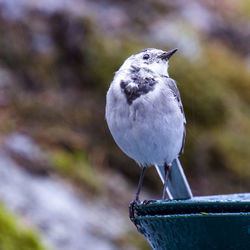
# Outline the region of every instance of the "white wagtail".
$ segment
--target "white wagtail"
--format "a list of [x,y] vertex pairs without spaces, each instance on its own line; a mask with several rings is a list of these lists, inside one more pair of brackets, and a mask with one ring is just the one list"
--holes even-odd
[[139,203],[139,197],[145,170],[149,166],[154,165],[164,185],[162,199],[165,200],[166,191],[170,199],[187,199],[192,197],[191,191],[178,158],[181,153],[182,153],[185,139],[185,127],[186,121],[180,96],[177,86],[174,80],[169,77],[168,70],[168,62],[170,58],[178,49],[174,49],[167,52],[153,48],[147,48],[129,57],[115,74],[114,78],[107,93],[106,104],[106,118],[108,126],[115,141],[125,154],[136,161],[142,170],[134,203]]

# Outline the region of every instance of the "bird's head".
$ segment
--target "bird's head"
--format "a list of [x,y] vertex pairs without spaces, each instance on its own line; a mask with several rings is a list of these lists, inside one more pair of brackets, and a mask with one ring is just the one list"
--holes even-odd
[[170,58],[177,50],[178,49],[173,49],[167,52],[159,49],[152,48],[149,48],[142,50],[135,54],[129,57],[124,63],[121,68],[121,69],[125,70],[130,69],[143,69],[152,71],[155,74],[163,75],[168,76],[168,63]]

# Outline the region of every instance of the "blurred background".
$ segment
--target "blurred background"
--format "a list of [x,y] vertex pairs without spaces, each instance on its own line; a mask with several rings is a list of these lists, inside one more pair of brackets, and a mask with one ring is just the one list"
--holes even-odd
[[[0,226],[0,250],[90,250],[147,250],[151,248],[128,219],[128,204],[134,197],[139,175],[139,168],[118,149],[108,131],[104,117],[105,95],[115,72],[128,56],[146,47],[154,47],[167,50],[178,47],[180,51],[171,59],[170,76],[178,82],[187,119],[187,132],[185,152],[181,159],[194,195],[206,195],[245,192],[250,192],[250,2],[246,0],[232,1],[179,0],[175,1],[153,0],[124,1],[120,0],[0,0]],[[162,185],[155,171],[152,167],[146,174],[141,199],[161,198]]]

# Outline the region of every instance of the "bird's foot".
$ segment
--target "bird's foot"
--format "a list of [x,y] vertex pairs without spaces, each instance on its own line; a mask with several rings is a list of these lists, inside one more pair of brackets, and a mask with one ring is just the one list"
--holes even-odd
[[135,206],[139,205],[140,203],[140,201],[135,199],[135,200],[132,201],[129,205],[129,216],[130,220],[134,223],[135,219]]
[[148,205],[157,201],[158,200],[152,199],[148,199],[150,200],[145,200],[143,201],[143,205]]

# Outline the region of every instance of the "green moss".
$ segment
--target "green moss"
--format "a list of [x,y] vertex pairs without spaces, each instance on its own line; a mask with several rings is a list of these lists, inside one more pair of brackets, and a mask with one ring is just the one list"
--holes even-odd
[[118,247],[119,248],[126,249],[124,248],[129,248],[132,246],[136,248],[136,249],[145,250],[150,250],[151,248],[149,244],[142,235],[137,233],[133,231],[129,231],[118,239],[117,238],[116,242],[115,242]]
[[172,77],[179,82],[179,86],[185,110],[188,120],[194,122],[198,125],[209,127],[213,127],[224,124],[227,113],[230,108],[230,95],[225,95],[225,93],[235,92],[241,97],[243,101],[249,104],[250,96],[249,85],[250,73],[242,59],[235,55],[230,51],[217,44],[216,45],[212,44],[204,48],[203,57],[197,61],[192,62],[184,58],[176,57],[171,63],[170,71]]
[[[136,43],[128,38],[124,38],[124,40],[117,40],[112,37],[108,37],[103,34],[100,41],[100,33],[97,37],[93,35],[87,38],[88,49],[85,55],[87,59],[88,63],[87,68],[82,69],[86,71],[85,77],[86,76],[89,82],[90,87],[102,93],[106,93],[108,87],[114,76],[114,74],[119,68],[126,58],[139,50],[144,48],[142,44]],[[85,80],[84,85],[87,81]]]
[[250,175],[250,170],[249,166],[250,158],[249,152],[250,144],[249,136],[250,132],[249,106],[242,102],[242,101],[235,93],[231,93],[230,97],[230,101],[231,107],[228,113],[229,118],[227,122],[224,127],[224,130],[214,131],[214,138],[215,138],[217,153],[218,151],[224,160],[225,158],[225,166],[238,176],[243,179],[249,179]]
[[58,150],[53,152],[51,156],[52,162],[58,172],[64,176],[71,179],[80,185],[86,188],[92,192],[99,193],[103,191],[103,183],[97,174],[92,166],[89,162],[87,155],[81,151],[67,152],[62,150]]
[[[183,161],[186,166],[192,167],[193,162],[196,162],[195,158],[210,159],[214,168],[225,167],[242,179],[249,178],[250,174],[249,161],[250,161],[249,150],[250,146],[249,142],[250,126],[249,113],[250,87],[249,83],[250,73],[242,59],[224,47],[218,44],[210,44],[204,47],[204,56],[197,61],[192,62],[183,58],[177,57],[172,62],[170,68],[170,75],[179,82],[179,86],[185,111],[187,118],[187,136],[185,150],[183,157]],[[204,148],[199,147],[199,141],[203,141]],[[218,161],[215,157],[219,157],[220,163]],[[207,152],[212,148],[212,152]]]
[[217,151],[221,153],[221,154],[224,160],[225,158],[227,168],[228,168],[234,173],[241,178],[246,180],[250,178],[250,170],[249,166],[250,158],[249,153],[250,143],[249,138],[246,137],[244,133],[234,133],[230,131],[225,131],[224,133],[220,131],[217,135],[216,139],[217,143]]
[[248,0],[244,0],[242,1],[243,5],[242,3],[241,13],[240,13],[242,17],[242,13],[244,13],[249,19],[250,15],[250,1]]
[[40,242],[38,237],[36,233],[33,231],[25,229],[19,225],[16,221],[16,219],[5,210],[1,204],[0,207],[0,249],[3,250],[45,250],[45,249]]
[[225,116],[225,107],[221,98],[221,93],[223,88],[216,78],[208,70],[209,65],[205,64],[202,62],[191,63],[183,58],[176,58],[172,67],[171,65],[171,70],[173,78],[177,80],[180,90],[185,110],[188,120],[194,122],[198,125],[210,127],[223,123]]

